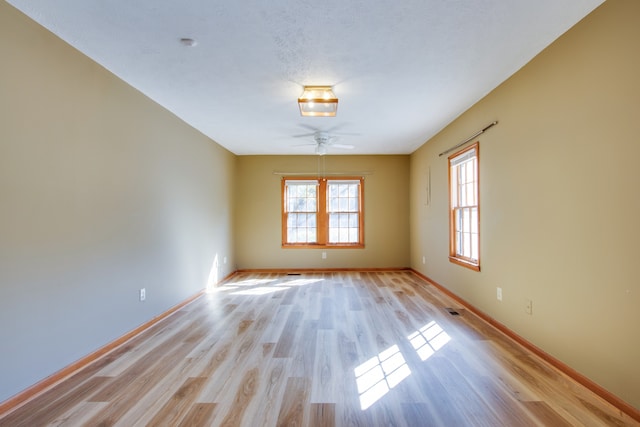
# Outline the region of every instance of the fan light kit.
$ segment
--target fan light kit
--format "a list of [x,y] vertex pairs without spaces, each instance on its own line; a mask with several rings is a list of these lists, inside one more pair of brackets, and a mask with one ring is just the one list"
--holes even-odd
[[321,117],[335,117],[337,112],[338,100],[333,91],[331,86],[304,86],[304,90],[302,94],[298,99],[300,110],[302,116]]
[[328,154],[328,148],[332,147],[344,149],[351,149],[355,148],[351,145],[341,144],[337,144],[332,141],[336,138],[332,136],[327,132],[321,131],[317,131],[314,135],[314,140],[316,144],[316,149],[315,151],[317,155],[322,156]]

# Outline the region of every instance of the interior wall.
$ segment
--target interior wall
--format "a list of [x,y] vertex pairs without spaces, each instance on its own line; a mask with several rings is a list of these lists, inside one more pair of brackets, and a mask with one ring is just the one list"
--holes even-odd
[[[0,210],[0,402],[148,321],[203,289],[208,281],[230,274],[233,263],[232,215],[235,157],[2,1],[0,5]],[[146,302],[139,301],[139,289],[146,288]]]
[[[640,409],[640,342],[637,335],[640,322],[640,282],[635,264],[640,253],[640,207],[638,170],[640,123],[640,26],[636,23],[640,12],[640,2],[632,0],[609,0],[411,156],[411,265],[517,333],[635,407]],[[438,154],[463,140],[496,119],[500,123],[480,136],[481,272],[472,271],[448,262],[448,202],[447,157]],[[525,314],[525,299],[533,300],[533,315]],[[503,289],[503,301],[497,301],[497,286]]]
[[[409,229],[408,220],[409,198],[409,156],[330,156],[242,156],[238,158],[236,221],[238,227],[235,231],[238,269],[333,268],[386,268],[407,267],[409,263]],[[364,185],[364,207],[365,249],[303,249],[282,248],[281,225],[281,177],[273,172],[307,173],[311,176],[318,176],[318,170],[330,173],[366,173]],[[321,252],[327,252],[327,259],[322,259]]]

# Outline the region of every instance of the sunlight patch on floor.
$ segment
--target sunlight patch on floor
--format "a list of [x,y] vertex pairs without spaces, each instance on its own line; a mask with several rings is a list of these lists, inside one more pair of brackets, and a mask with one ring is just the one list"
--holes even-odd
[[407,337],[423,362],[426,360],[445,345],[451,340],[450,336],[434,321],[432,321]]
[[257,296],[269,294],[287,290],[290,287],[278,286],[276,287],[258,287],[249,289],[245,289],[231,293],[231,295],[250,295]]
[[299,287],[321,282],[326,280],[322,278],[296,279],[287,281],[276,278],[271,279],[249,279],[230,283],[210,289],[206,292],[210,293],[230,291],[230,295],[238,295],[259,296],[284,291],[294,287]]
[[366,410],[411,374],[411,371],[408,366],[397,345],[393,346],[355,368],[354,371],[362,410]]

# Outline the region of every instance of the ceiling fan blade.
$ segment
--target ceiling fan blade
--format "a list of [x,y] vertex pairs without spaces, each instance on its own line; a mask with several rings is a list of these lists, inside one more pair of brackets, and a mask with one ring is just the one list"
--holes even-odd
[[292,135],[293,139],[294,138],[311,137],[315,135],[315,131],[314,133],[310,133],[302,134]]
[[344,149],[352,149],[356,148],[352,145],[344,144],[331,144],[330,146],[332,147]]
[[343,122],[333,126],[326,131],[329,133],[334,133],[340,129],[350,124],[350,123]]
[[316,143],[307,143],[303,144],[297,144],[291,146],[293,147],[310,146],[315,146],[318,144]]
[[359,136],[363,135],[361,133],[351,132],[335,132],[334,135],[343,136]]
[[298,125],[304,128],[314,131],[315,132],[313,133],[318,132],[322,130],[318,128],[304,123],[299,123]]

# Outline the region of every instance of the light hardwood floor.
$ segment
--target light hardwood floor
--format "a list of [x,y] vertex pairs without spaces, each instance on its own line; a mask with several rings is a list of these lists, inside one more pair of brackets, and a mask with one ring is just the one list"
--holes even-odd
[[456,304],[429,284],[407,271],[387,272],[356,272],[288,274],[240,274],[38,397],[0,419],[0,426],[88,425],[223,426],[609,426],[640,425],[465,310],[454,316],[445,309]]

